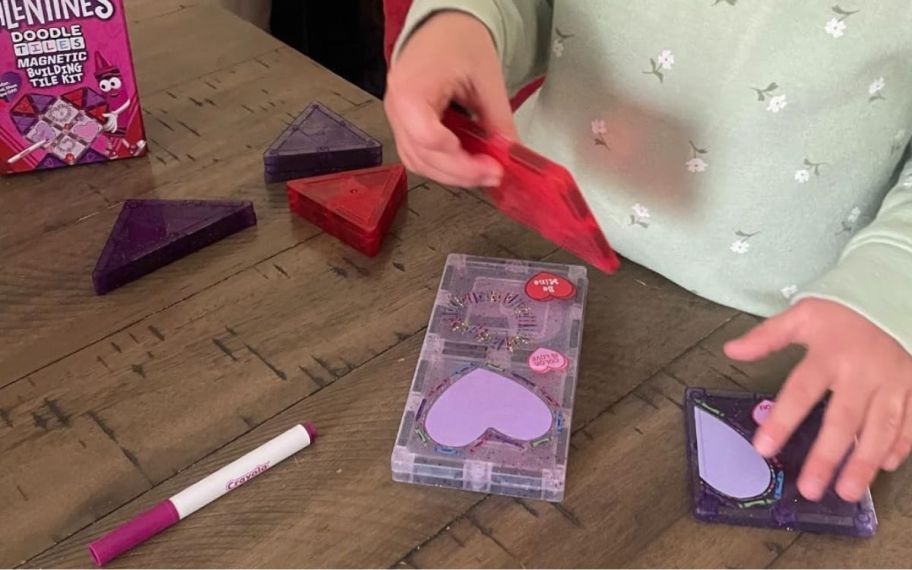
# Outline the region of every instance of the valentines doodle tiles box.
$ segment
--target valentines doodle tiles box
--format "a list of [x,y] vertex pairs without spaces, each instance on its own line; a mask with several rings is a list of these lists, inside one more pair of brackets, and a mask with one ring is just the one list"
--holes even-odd
[[123,7],[123,0],[0,0],[0,171],[3,175],[133,157],[145,154],[146,144]]

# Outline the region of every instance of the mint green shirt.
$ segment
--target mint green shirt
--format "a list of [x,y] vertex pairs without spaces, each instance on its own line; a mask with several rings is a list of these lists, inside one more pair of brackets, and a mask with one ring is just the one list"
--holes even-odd
[[567,167],[574,175],[607,238],[621,254],[660,273],[698,295],[758,315],[768,316],[807,296],[834,300],[860,312],[912,351],[912,162],[906,161],[912,127],[912,3],[907,0],[799,0],[646,0],[626,1],[588,0],[415,0],[396,52],[414,29],[436,11],[454,9],[474,15],[491,30],[511,90],[544,73],[544,87],[517,112],[517,123],[524,143]]

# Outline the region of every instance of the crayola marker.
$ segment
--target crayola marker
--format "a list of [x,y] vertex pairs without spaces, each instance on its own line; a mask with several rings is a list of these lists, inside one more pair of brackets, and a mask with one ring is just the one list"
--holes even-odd
[[246,483],[312,443],[319,436],[316,429],[309,421],[294,427],[182,491],[123,524],[88,546],[89,552],[95,564],[101,566],[168,528],[227,493]]

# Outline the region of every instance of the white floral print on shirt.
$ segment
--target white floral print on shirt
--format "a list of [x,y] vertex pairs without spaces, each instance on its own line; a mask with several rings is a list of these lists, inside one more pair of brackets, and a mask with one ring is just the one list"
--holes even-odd
[[846,218],[846,222],[852,224],[856,223],[860,217],[861,213],[861,209],[858,207],[854,207],[850,212]]
[[558,58],[563,55],[564,47],[563,42],[559,39],[555,39],[553,43],[552,50],[553,54]]
[[849,234],[854,233],[862,213],[862,211],[858,206],[852,208],[852,209],[841,224],[842,228],[837,234],[838,235],[845,233]]
[[886,98],[882,92],[886,85],[885,79],[882,76],[871,83],[868,89],[869,98],[869,102],[873,102],[879,100],[885,100]]
[[694,173],[702,173],[708,168],[708,164],[701,155],[705,156],[708,154],[708,150],[697,146],[691,141],[689,141],[691,149],[691,157],[685,164],[689,172]]
[[894,136],[891,146],[891,155],[903,150],[907,145],[907,133],[905,129],[899,129]]
[[859,12],[859,10],[849,11],[842,8],[838,5],[832,6],[832,11],[836,13],[836,17],[831,18],[824,27],[825,32],[834,38],[840,38],[844,36],[847,29],[846,20],[851,16]]
[[564,49],[564,42],[569,39],[575,36],[572,34],[565,34],[561,32],[559,28],[555,28],[555,33],[557,37],[554,40],[552,46],[552,52],[554,56],[559,58],[563,55]]
[[774,113],[777,113],[786,107],[788,102],[787,101],[786,95],[778,95],[771,98],[767,107],[767,110]]
[[812,172],[814,176],[820,176],[820,168],[826,165],[826,163],[815,163],[806,158],[805,157],[804,164],[805,168],[801,168],[795,172],[794,179],[800,184],[804,184],[810,181]]
[[750,246],[749,240],[753,237],[759,234],[759,232],[747,233],[739,230],[734,233],[738,239],[731,244],[729,248],[731,252],[740,255],[748,253]]
[[758,101],[768,103],[766,109],[773,113],[777,113],[781,111],[789,104],[785,94],[775,94],[779,87],[777,83],[773,82],[766,87],[762,89],[754,87],[750,88],[757,94]]
[[796,295],[798,291],[798,286],[793,284],[784,287],[779,291],[785,299],[790,299]]
[[594,144],[598,146],[603,146],[610,150],[605,136],[607,133],[607,126],[605,121],[601,119],[596,119],[591,122],[591,130],[594,137]]
[[665,72],[670,71],[675,63],[675,56],[671,51],[666,49],[661,52],[658,56],[649,60],[650,61],[651,69],[641,73],[648,75],[654,75],[659,79],[660,83],[664,83]]
[[645,207],[638,203],[632,206],[633,213],[628,218],[628,225],[638,225],[644,228],[649,228],[650,211]]

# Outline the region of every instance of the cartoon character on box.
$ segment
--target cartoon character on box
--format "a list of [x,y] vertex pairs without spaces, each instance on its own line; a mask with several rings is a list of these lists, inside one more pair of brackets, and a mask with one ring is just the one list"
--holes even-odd
[[125,146],[131,155],[138,155],[146,147],[146,142],[140,139],[132,143],[128,141],[128,130],[130,118],[128,111],[132,102],[130,94],[126,91],[121,71],[117,66],[110,64],[100,52],[95,53],[95,76],[99,89],[103,94],[109,110],[103,114],[106,120],[102,128],[107,135],[107,155],[112,158],[117,156],[121,146]]
[[[26,93],[10,110],[10,117],[17,130],[24,138],[29,146],[7,159],[8,165],[31,161],[29,169],[55,168],[60,166],[91,163],[138,155],[146,148],[137,100],[127,92],[119,69],[109,63],[103,55],[96,53],[96,78],[99,92],[88,86],[79,86],[58,96],[39,93]],[[99,153],[93,148],[98,138],[104,138],[106,154]],[[31,155],[41,150],[46,154],[40,160],[30,159]]]

